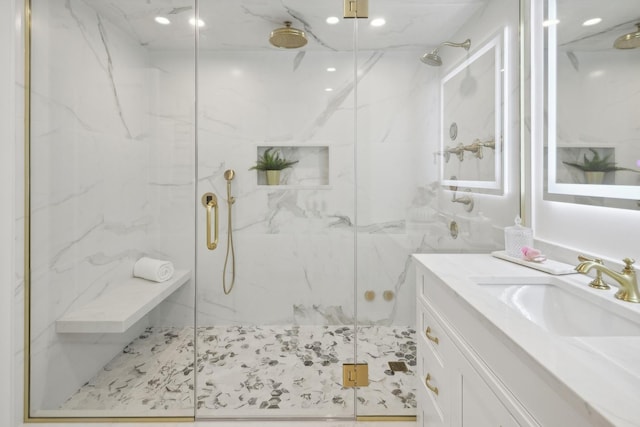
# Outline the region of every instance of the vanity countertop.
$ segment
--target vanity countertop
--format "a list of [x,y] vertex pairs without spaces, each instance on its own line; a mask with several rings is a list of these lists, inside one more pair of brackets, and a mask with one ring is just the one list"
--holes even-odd
[[596,413],[597,424],[629,427],[640,426],[640,336],[586,336],[576,337],[556,335],[547,331],[516,313],[495,297],[477,285],[479,279],[484,280],[514,278],[558,277],[570,286],[584,288],[584,292],[592,293],[640,316],[640,305],[616,300],[613,295],[617,289],[603,291],[588,288],[590,278],[581,274],[555,276],[495,258],[488,254],[414,254],[414,260],[425,267],[450,287],[452,291],[495,326],[502,337],[524,350],[539,365],[538,369],[545,369],[558,381],[557,388],[578,397],[584,404],[587,411]]

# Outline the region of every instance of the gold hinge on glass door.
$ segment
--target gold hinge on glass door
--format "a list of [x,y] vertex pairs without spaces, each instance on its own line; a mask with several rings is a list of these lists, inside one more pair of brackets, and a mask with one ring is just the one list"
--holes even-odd
[[368,18],[368,0],[344,0],[344,18]]
[[368,364],[364,363],[360,363],[356,364],[343,364],[343,387],[347,388],[354,387],[365,387],[369,385],[368,372]]

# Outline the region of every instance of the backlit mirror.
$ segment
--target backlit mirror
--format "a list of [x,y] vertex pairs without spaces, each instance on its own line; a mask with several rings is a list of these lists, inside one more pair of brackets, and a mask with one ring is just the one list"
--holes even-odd
[[631,209],[638,209],[640,198],[640,127],[638,119],[640,110],[640,11],[637,0],[615,0],[615,8],[610,1],[547,0],[544,22],[540,23],[545,34],[546,72],[546,97],[547,189],[544,199]]

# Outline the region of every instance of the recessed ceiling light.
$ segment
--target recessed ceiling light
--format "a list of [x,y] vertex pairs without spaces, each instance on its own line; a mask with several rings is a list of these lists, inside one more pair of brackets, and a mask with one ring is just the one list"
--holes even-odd
[[595,25],[601,22],[602,20],[601,18],[597,17],[595,18],[589,19],[583,22],[582,26],[590,26]]
[[386,22],[384,18],[376,18],[371,21],[370,25],[374,27],[378,27],[382,26],[386,24]]
[[325,70],[328,72],[335,72],[336,70],[336,68],[334,67],[329,67]]
[[332,16],[327,18],[326,21],[327,24],[334,25],[340,22],[340,20],[338,17]]
[[545,27],[550,27],[548,26],[556,25],[560,23],[560,20],[556,19],[552,19],[548,20],[544,20],[542,25]]
[[332,92],[333,90],[333,88],[325,88],[325,91],[328,92]]
[[154,18],[156,22],[163,25],[167,25],[170,24],[170,20],[167,18],[162,16],[158,16]]
[[[203,27],[205,24],[203,20],[199,19],[197,21],[197,26],[199,27]],[[196,26],[196,20],[195,18],[191,18],[190,17],[189,22],[192,26]]]

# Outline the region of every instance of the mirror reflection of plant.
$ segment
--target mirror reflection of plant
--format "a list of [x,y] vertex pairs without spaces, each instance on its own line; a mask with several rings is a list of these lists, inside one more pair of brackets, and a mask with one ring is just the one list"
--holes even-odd
[[281,156],[277,150],[273,154],[274,147],[270,147],[264,152],[262,156],[259,156],[255,166],[252,167],[248,170],[258,170],[262,171],[273,170],[281,170],[292,167],[293,165],[299,162],[297,161],[291,161]]
[[593,154],[592,158],[588,158],[586,152],[583,156],[583,162],[581,163],[563,161],[564,164],[577,168],[585,172],[598,172],[625,171],[640,172],[640,171],[616,166],[616,163],[609,160],[611,154],[601,158],[599,154],[595,149],[589,148],[589,149]]

